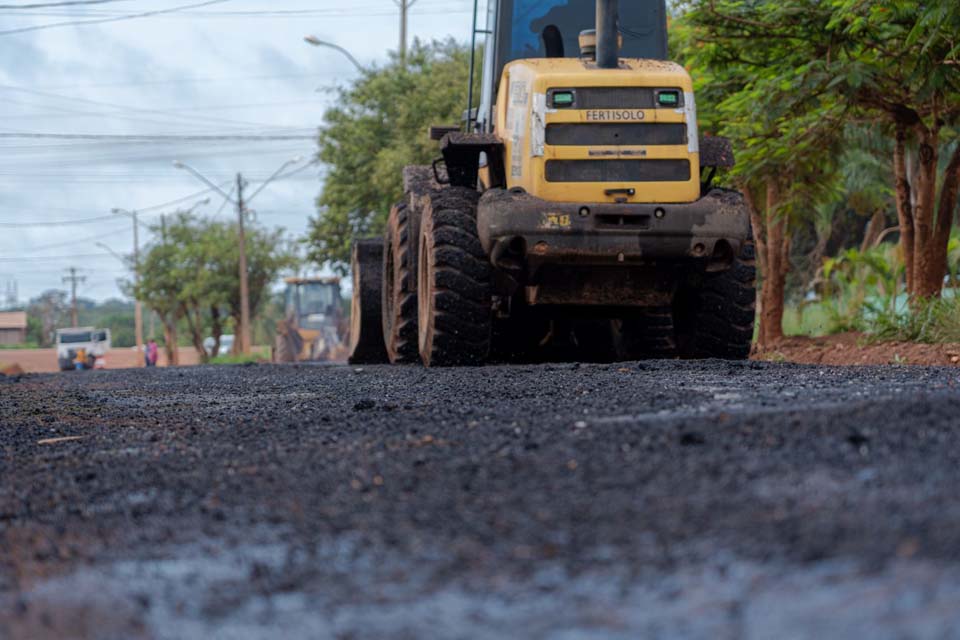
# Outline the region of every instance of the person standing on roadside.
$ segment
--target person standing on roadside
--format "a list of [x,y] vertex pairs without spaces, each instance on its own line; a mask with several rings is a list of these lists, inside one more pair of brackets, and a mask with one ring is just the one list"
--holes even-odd
[[146,363],[148,367],[155,367],[157,363],[159,353],[158,346],[155,339],[151,338],[148,343],[146,350]]

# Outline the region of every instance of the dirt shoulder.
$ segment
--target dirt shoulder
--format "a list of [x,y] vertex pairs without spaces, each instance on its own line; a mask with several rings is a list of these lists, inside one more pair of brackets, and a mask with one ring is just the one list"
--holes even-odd
[[[10,349],[0,350],[0,370],[5,366],[18,365],[25,373],[50,373],[58,371],[56,349]],[[142,367],[142,357],[135,348],[116,348],[107,353],[106,360],[106,369],[121,369]],[[194,349],[179,349],[179,356],[181,366],[198,364],[199,360],[198,355]],[[167,366],[165,354],[161,351],[158,366]]]
[[775,347],[754,353],[753,360],[784,361],[805,364],[845,365],[876,365],[899,364],[939,366],[960,365],[960,344],[925,344],[910,342],[875,342],[862,333],[849,332],[830,336],[816,337],[795,336],[787,338]]

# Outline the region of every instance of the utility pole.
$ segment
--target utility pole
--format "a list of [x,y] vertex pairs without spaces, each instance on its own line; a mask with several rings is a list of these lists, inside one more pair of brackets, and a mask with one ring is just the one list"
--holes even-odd
[[71,266],[68,270],[70,274],[69,276],[64,276],[62,280],[65,283],[70,282],[71,286],[71,319],[72,327],[76,328],[78,325],[78,311],[76,290],[78,282],[81,283],[85,282],[86,277],[77,275],[77,269]]
[[400,27],[399,50],[399,56],[401,63],[405,62],[406,54],[407,32],[408,10],[418,0],[393,0],[400,10]]
[[[132,219],[133,225],[134,255],[134,267],[135,285],[139,288],[140,280],[140,265],[139,252],[138,229],[139,225],[138,218],[138,214],[137,210],[129,211],[117,208],[113,208],[112,213],[126,215]],[[138,297],[135,296],[135,338],[137,351],[140,355],[144,353],[142,310],[142,305]],[[145,363],[140,359],[138,359],[139,366],[145,366]]]
[[240,349],[242,354],[249,354],[251,345],[250,317],[248,277],[246,254],[244,219],[246,214],[243,196],[244,184],[242,174],[238,172],[236,189],[237,193],[238,231],[239,261],[239,270],[241,306],[240,311]]
[[238,328],[240,335],[240,348],[242,354],[249,354],[251,347],[251,331],[249,289],[245,237],[245,216],[247,212],[246,205],[256,197],[265,187],[275,179],[285,177],[281,175],[285,168],[302,161],[302,156],[297,156],[285,162],[252,193],[245,201],[243,191],[245,185],[241,172],[236,175],[236,189],[237,195],[235,199],[192,167],[177,160],[173,163],[174,167],[185,170],[189,172],[212,189],[218,192],[228,201],[236,205],[238,217],[239,270],[240,290],[240,324]]

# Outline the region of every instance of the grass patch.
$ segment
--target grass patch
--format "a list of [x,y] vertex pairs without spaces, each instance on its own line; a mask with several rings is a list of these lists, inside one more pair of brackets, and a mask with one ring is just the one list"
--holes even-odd
[[833,310],[820,302],[813,302],[787,306],[784,311],[783,324],[784,334],[788,336],[800,336],[821,337],[850,329],[838,320],[836,314]]
[[253,348],[251,354],[229,354],[220,356],[210,359],[209,364],[218,365],[231,365],[255,363],[270,360],[269,348]]
[[29,343],[15,344],[0,344],[0,350],[9,350],[32,349],[36,349],[40,348],[38,344],[34,342],[27,342]]
[[876,340],[885,340],[908,341],[926,343],[960,343],[960,299],[949,290],[944,290],[945,297],[916,302],[908,313],[890,313],[878,314],[872,321],[866,332]]

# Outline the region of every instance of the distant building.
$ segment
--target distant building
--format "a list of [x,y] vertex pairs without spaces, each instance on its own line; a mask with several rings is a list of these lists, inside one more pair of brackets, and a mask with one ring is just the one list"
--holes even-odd
[[22,344],[26,342],[27,334],[27,312],[19,311],[13,312],[0,312],[0,344],[11,345]]

